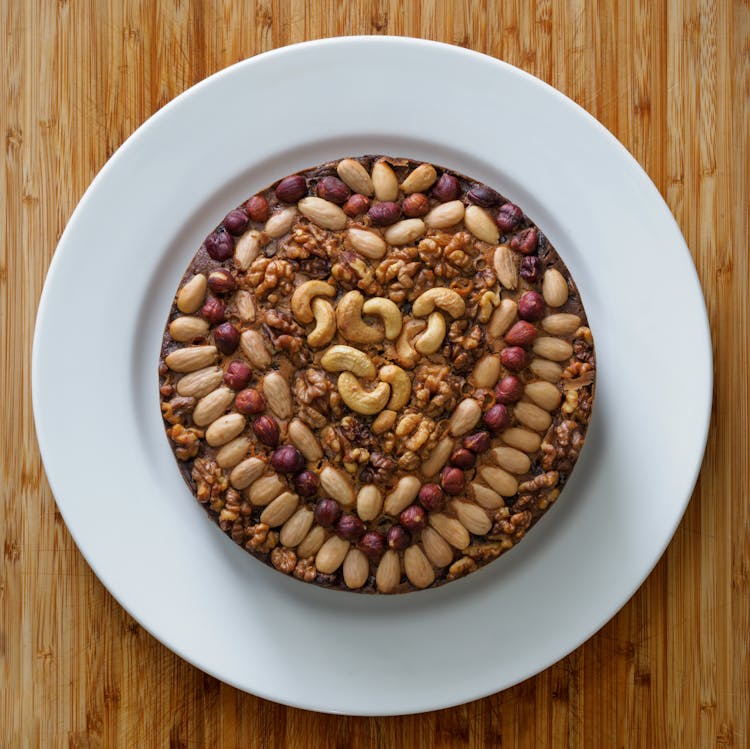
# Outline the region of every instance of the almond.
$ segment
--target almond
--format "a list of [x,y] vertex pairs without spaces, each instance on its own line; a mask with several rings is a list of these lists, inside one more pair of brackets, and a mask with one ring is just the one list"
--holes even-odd
[[194,409],[192,416],[194,423],[199,426],[205,426],[210,424],[224,414],[234,400],[235,395],[233,391],[226,387],[220,387],[199,400]]
[[345,507],[349,507],[353,505],[355,501],[355,493],[350,479],[342,470],[329,466],[325,466],[320,473],[320,480],[321,486],[326,493]]
[[542,284],[542,292],[546,303],[551,307],[558,307],[562,306],[567,302],[569,294],[569,290],[567,282],[562,274],[554,268],[549,268],[544,274]]
[[174,371],[180,373],[189,373],[206,367],[214,362],[217,356],[217,350],[215,346],[211,345],[203,345],[199,346],[187,347],[175,350],[166,357],[165,362],[168,367]]
[[313,462],[319,461],[323,456],[323,452],[318,440],[312,431],[304,422],[299,419],[295,419],[290,422],[288,429],[288,435],[291,442],[302,454],[306,460]]
[[514,448],[506,446],[500,446],[492,449],[492,454],[498,466],[513,474],[520,475],[527,473],[530,469],[531,463],[530,458],[523,452]]
[[281,544],[289,548],[293,548],[299,545],[307,535],[314,521],[314,515],[312,510],[303,507],[293,514],[284,524],[280,532],[280,540]]
[[312,555],[316,554],[326,540],[326,530],[321,526],[314,526],[309,531],[297,548],[297,554],[300,559],[311,557]]
[[550,315],[543,319],[541,323],[544,330],[552,335],[559,336],[572,334],[581,326],[581,319],[578,315],[563,313]]
[[487,509],[496,509],[506,506],[503,497],[491,489],[481,484],[475,482],[470,485],[476,502],[481,506]]
[[344,159],[337,165],[337,172],[340,179],[345,182],[352,191],[369,197],[373,195],[374,189],[372,181],[365,168],[358,162],[352,159]]
[[245,427],[246,423],[246,419],[242,414],[236,413],[231,413],[214,420],[206,431],[205,436],[206,441],[210,446],[215,447],[221,446],[233,439],[241,433]]
[[454,200],[438,205],[429,212],[424,218],[425,225],[430,228],[435,228],[439,229],[446,228],[456,225],[463,219],[465,212],[465,207],[462,201],[458,200]]
[[265,462],[258,458],[252,457],[243,461],[234,467],[230,475],[230,482],[233,487],[239,490],[246,489],[263,474],[266,466]]
[[343,210],[337,205],[331,202],[318,197],[307,197],[298,202],[298,210],[306,217],[322,228],[332,230],[342,230],[346,225],[347,221],[347,217]]
[[525,395],[539,406],[549,411],[556,409],[560,404],[562,396],[560,392],[556,386],[549,382],[540,382],[529,383],[525,388]]
[[564,361],[569,359],[573,354],[573,349],[571,344],[558,338],[550,337],[540,337],[535,340],[533,344],[533,350],[535,354],[544,358],[554,361]]
[[479,240],[492,244],[497,244],[499,237],[499,232],[496,224],[494,220],[487,211],[477,205],[470,205],[465,209],[464,222],[467,229]]
[[347,233],[349,241],[354,249],[362,255],[370,259],[380,259],[385,255],[387,247],[384,239],[378,234],[372,231],[356,228],[350,228]]
[[398,197],[399,187],[397,178],[392,168],[385,161],[377,161],[373,167],[371,178],[375,196],[380,201],[395,201]]
[[362,587],[368,579],[370,570],[369,561],[363,552],[357,549],[351,549],[347,554],[343,563],[343,575],[344,581],[348,588],[353,589],[357,589]]
[[337,570],[343,562],[350,548],[350,542],[337,536],[330,536],[323,544],[317,553],[315,563],[317,570],[324,574],[331,574]]
[[255,230],[251,230],[244,233],[237,242],[235,246],[234,261],[236,267],[241,270],[247,270],[251,264],[257,257],[260,247],[260,233]]
[[424,235],[426,228],[424,221],[419,218],[410,218],[398,222],[388,227],[384,233],[384,237],[387,243],[391,245],[396,246],[407,244]]
[[397,552],[393,550],[389,550],[383,556],[380,561],[376,574],[376,586],[380,593],[391,593],[398,585],[401,578],[401,569],[399,556]]
[[431,164],[423,163],[414,169],[407,177],[402,184],[401,188],[405,194],[409,194],[419,192],[424,192],[437,180],[437,174],[435,169]]
[[209,328],[208,322],[202,318],[195,316],[181,316],[173,320],[169,327],[169,333],[173,340],[180,342],[189,342],[196,338],[203,337],[207,335]]
[[517,428],[513,427],[506,430],[500,436],[506,444],[528,453],[534,453],[541,447],[541,437],[535,433],[522,428]]
[[467,433],[476,426],[480,419],[482,414],[481,407],[477,401],[472,398],[464,398],[456,407],[451,417],[449,424],[450,433],[455,436],[460,436]]
[[176,388],[179,395],[200,398],[212,391],[223,381],[223,371],[217,367],[207,367],[184,375],[178,382]]
[[187,314],[191,314],[197,311],[201,306],[205,297],[207,286],[207,278],[201,274],[197,274],[184,285],[177,294],[176,303],[178,309],[182,312]]
[[286,489],[286,485],[282,481],[277,474],[273,473],[262,477],[253,482],[248,491],[247,496],[250,502],[256,506],[264,506],[268,504]]
[[422,589],[427,587],[433,583],[435,579],[435,574],[432,566],[422,550],[416,545],[412,545],[404,551],[404,569],[407,577],[412,584],[416,587]]
[[222,468],[232,468],[238,464],[249,451],[251,443],[249,439],[243,436],[240,436],[226,444],[217,452],[216,459],[217,464]]
[[275,415],[281,419],[286,419],[291,417],[293,412],[293,401],[290,386],[286,379],[279,372],[271,372],[264,376],[262,382],[263,395],[268,406]]
[[554,383],[560,380],[564,369],[558,364],[538,357],[533,359],[529,366],[530,370],[536,375],[551,383]]
[[493,490],[498,494],[504,497],[512,497],[517,491],[518,486],[517,481],[511,474],[501,468],[485,465],[478,470],[481,477],[489,486]]
[[476,535],[485,535],[492,529],[492,522],[485,511],[477,505],[472,503],[457,500],[450,503],[456,514],[457,518],[468,531]]
[[260,522],[268,525],[273,528],[283,525],[293,514],[297,507],[299,502],[299,497],[292,492],[286,491],[279,495],[268,504],[260,515]]
[[429,523],[450,545],[460,550],[466,549],[470,542],[470,537],[468,531],[458,520],[449,517],[441,513],[431,513],[429,516]]
[[542,408],[531,403],[522,401],[516,404],[514,408],[514,415],[517,421],[524,426],[539,432],[546,432],[550,425],[552,420],[550,414]]
[[503,287],[510,290],[515,290],[518,285],[518,271],[515,261],[513,252],[509,249],[507,245],[501,245],[496,248],[494,255],[493,263],[496,274]]
[[433,528],[427,527],[421,532],[421,539],[425,554],[435,567],[446,567],[453,561],[453,552],[450,546]]
[[270,352],[267,350],[263,336],[259,332],[252,330],[245,330],[240,337],[240,347],[242,352],[250,364],[257,369],[265,369],[270,365],[272,358]]

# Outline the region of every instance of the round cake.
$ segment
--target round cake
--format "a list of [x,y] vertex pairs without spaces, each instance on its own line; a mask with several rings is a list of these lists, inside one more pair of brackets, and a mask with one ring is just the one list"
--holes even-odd
[[348,591],[391,594],[434,587],[470,574],[517,544],[559,496],[581,452],[592,409],[595,380],[594,342],[574,280],[546,236],[518,207],[487,186],[450,169],[402,158],[366,156],[334,161],[285,177],[229,212],[199,248],[181,282],[165,329],[159,365],[161,411],[178,466],[195,497],[225,534],[259,560],[302,581]]

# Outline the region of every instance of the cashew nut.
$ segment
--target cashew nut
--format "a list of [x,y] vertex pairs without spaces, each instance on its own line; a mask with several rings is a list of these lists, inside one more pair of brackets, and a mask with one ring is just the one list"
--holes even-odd
[[415,339],[415,348],[420,354],[429,355],[438,351],[444,339],[446,332],[446,324],[443,315],[439,312],[432,312],[428,319],[426,330]]
[[389,400],[391,389],[387,382],[379,382],[370,392],[364,389],[355,375],[347,371],[343,371],[339,376],[337,384],[339,394],[346,405],[352,410],[364,415],[372,415],[381,411]]
[[330,297],[334,297],[336,292],[333,286],[321,280],[312,280],[301,284],[295,290],[291,298],[291,304],[292,310],[297,320],[303,323],[311,323],[315,317],[311,307],[311,303],[314,297],[321,296]]
[[364,297],[359,291],[354,290],[345,294],[338,303],[336,313],[339,331],[347,340],[358,343],[369,344],[377,343],[383,340],[383,332],[376,328],[368,325],[362,320]]
[[495,308],[499,305],[501,300],[499,294],[494,291],[486,290],[480,298],[479,305],[480,313],[478,317],[479,322],[486,323],[490,318]]
[[436,307],[446,311],[454,318],[461,317],[465,312],[465,303],[459,294],[451,289],[443,287],[435,287],[424,292],[414,301],[412,309],[414,315],[421,317],[425,316],[432,312]]
[[337,372],[348,371],[359,377],[374,378],[376,373],[375,366],[367,355],[358,349],[344,345],[334,345],[324,352],[320,362],[324,369],[329,372]]
[[398,337],[402,327],[402,316],[400,311],[396,304],[390,300],[382,297],[374,297],[365,301],[362,308],[363,313],[367,315],[373,315],[381,317],[383,321],[385,332],[385,336],[388,340],[392,340]]
[[396,351],[399,364],[407,368],[413,368],[421,356],[415,349],[412,344],[412,337],[427,326],[424,321],[411,318],[404,323],[396,344]]
[[382,367],[379,372],[379,379],[391,385],[391,397],[387,404],[387,408],[397,412],[410,401],[412,387],[410,378],[406,372],[399,366],[390,364]]
[[309,345],[313,347],[320,347],[329,343],[332,339],[336,332],[336,320],[333,307],[330,302],[320,297],[314,297],[311,306],[315,318],[316,324],[315,328],[308,334],[307,339]]

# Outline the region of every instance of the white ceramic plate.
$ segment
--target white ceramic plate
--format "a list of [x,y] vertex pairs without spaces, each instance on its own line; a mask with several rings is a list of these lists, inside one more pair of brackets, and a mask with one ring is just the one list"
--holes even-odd
[[[363,37],[326,40],[288,47],[236,64],[185,92],[139,128],[100,171],[70,220],[51,264],[39,309],[33,355],[32,382],[37,431],[48,478],[69,529],[96,574],[131,615],[171,650],[221,680],[268,699],[315,710],[368,715],[411,713],[458,704],[508,687],[551,665],[591,636],[627,601],[662,555],[687,505],[703,455],[711,401],[712,363],[707,317],[696,272],[677,225],[653,184],[626,150],[586,112],[548,85],[500,61],[455,47],[404,38]],[[163,327],[179,279],[201,241],[228,209],[281,175],[343,155],[379,152],[434,161],[482,180],[520,204],[553,241],[581,290],[598,348],[597,398],[586,448],[562,497],[517,549],[472,576],[441,588],[399,597],[350,595],[302,584],[260,564],[225,538],[207,518],[182,481],[162,429],[155,372]]]

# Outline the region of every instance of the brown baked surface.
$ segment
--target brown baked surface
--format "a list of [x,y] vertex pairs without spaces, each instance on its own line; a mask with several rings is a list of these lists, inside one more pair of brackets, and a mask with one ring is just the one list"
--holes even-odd
[[592,336],[574,280],[546,237],[521,210],[487,187],[451,170],[405,159],[367,156],[324,164],[279,181],[229,213],[199,249],[182,280],[165,329],[159,367],[161,407],[168,436],[184,478],[208,514],[230,538],[266,564],[306,582],[352,591],[392,593],[433,587],[469,574],[514,546],[554,502],[571,473],[583,444],[593,404],[595,359]]

